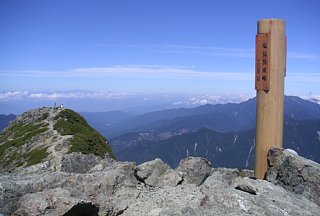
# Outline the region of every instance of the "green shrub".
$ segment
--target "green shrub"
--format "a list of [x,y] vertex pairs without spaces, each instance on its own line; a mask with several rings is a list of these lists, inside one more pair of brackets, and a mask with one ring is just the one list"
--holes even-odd
[[109,145],[108,144],[107,140],[96,131],[90,127],[83,117],[69,109],[64,109],[66,110],[62,110],[56,118],[57,121],[54,126],[54,129],[58,131],[62,135],[75,135],[71,142],[71,146],[68,153],[75,152],[80,152],[85,154],[89,154],[91,153],[103,157],[107,152],[113,158],[115,158]]
[[44,120],[48,118],[49,114],[47,111],[45,114],[44,112],[40,120]]
[[[47,125],[48,124],[33,124],[29,123],[24,125],[20,125],[16,124],[9,128],[2,137],[0,141],[0,142],[4,142],[0,145],[0,158],[3,160],[5,156],[5,151],[13,147],[18,148],[22,146],[26,143],[28,142],[34,137],[48,130]],[[8,161],[13,161],[15,156],[15,154],[10,154],[13,156],[8,156],[10,157],[5,160]],[[7,141],[5,141],[9,138],[7,137],[11,137],[14,139]]]
[[27,159],[27,166],[29,166],[40,163],[43,159],[45,159],[48,155],[47,151],[48,147],[46,147],[39,149],[35,149],[25,154],[23,157]]

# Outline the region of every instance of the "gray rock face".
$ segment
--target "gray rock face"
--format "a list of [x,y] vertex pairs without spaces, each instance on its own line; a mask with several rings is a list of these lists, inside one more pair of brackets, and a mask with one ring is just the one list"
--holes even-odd
[[[117,215],[128,216],[154,216],[177,215],[191,216],[198,215],[228,215],[232,216],[241,215],[299,215],[308,216],[319,215],[320,207],[317,203],[318,198],[292,192],[279,185],[263,180],[257,180],[247,177],[253,173],[249,171],[242,172],[236,169],[218,168],[210,168],[210,174],[205,179],[199,187],[198,183],[204,177],[191,181],[186,174],[182,184],[177,184],[182,180],[177,171],[173,170],[159,159],[137,166],[133,163],[111,162],[102,160],[87,172],[83,173],[56,171],[26,173],[0,174],[0,215],[64,215],[76,215],[81,212],[87,215],[100,215],[113,216]],[[188,175],[193,176],[200,175],[204,176],[209,169],[201,169],[206,162],[199,158],[190,158],[180,163],[185,165],[187,161],[200,169],[187,169]],[[289,184],[295,181],[288,181]]]
[[87,155],[79,153],[73,153],[69,154],[63,155],[61,163],[61,171],[67,172],[70,173],[85,173],[98,164],[101,160],[101,158],[92,154]]
[[[11,122],[11,124],[18,124],[33,123],[41,121],[41,120],[43,117],[43,115],[48,113],[53,109],[48,107],[44,107],[42,108],[31,110],[22,114],[17,116],[14,122]],[[53,119],[52,117],[51,120]]]
[[[229,186],[226,185],[219,187],[216,180],[217,175],[215,176],[211,176],[204,182],[202,191],[208,195],[207,203],[206,201],[207,208],[201,210],[201,215],[277,215],[316,215],[320,208],[314,203],[304,197],[292,195],[282,188],[266,181],[262,180],[256,180],[245,177],[239,177],[230,178],[228,182]],[[244,188],[249,188],[255,191],[255,194],[238,189],[239,187]],[[234,176],[235,172],[227,173],[228,171],[223,175],[228,175],[229,177]]]
[[136,171],[136,175],[139,180],[150,186],[157,187],[172,186],[176,186],[180,181],[181,183],[182,179],[177,172],[173,170],[166,164],[160,159],[155,159],[155,160],[144,163],[138,166]]
[[183,177],[186,182],[192,184],[201,185],[212,172],[212,168],[211,163],[207,160],[203,158],[197,157],[188,157],[190,158],[183,159],[180,163],[176,170],[181,173]]
[[136,167],[134,163],[112,163],[103,171],[81,174],[61,172],[50,172],[38,174],[26,175],[13,174],[0,176],[0,213],[7,215],[62,215],[67,212],[75,205],[82,202],[87,203],[91,203],[97,206],[101,206],[99,211],[106,211],[111,208],[115,211],[120,211],[124,209],[132,199],[138,195],[138,182],[134,175],[134,171]]
[[311,200],[320,205],[320,165],[310,160],[300,157],[296,154],[289,150],[279,149],[274,148],[269,151],[268,156],[268,165],[269,165],[266,177],[267,180],[273,183],[277,184],[281,186],[287,190],[293,192],[297,194],[301,194]]

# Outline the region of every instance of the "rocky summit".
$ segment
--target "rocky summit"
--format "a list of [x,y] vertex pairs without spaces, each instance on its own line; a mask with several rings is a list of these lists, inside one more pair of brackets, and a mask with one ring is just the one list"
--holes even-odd
[[[51,171],[27,173],[8,173],[0,175],[0,215],[96,215],[113,216],[117,215],[130,216],[142,215],[149,216],[182,215],[188,216],[195,215],[302,215],[319,215],[320,210],[319,199],[319,171],[320,165],[291,153],[290,151],[277,149],[275,154],[269,156],[270,166],[268,170],[267,180],[257,180],[252,177],[253,171],[221,168],[214,168],[209,162],[202,158],[188,158],[182,161],[175,171],[158,159],[136,166],[135,163],[123,162],[101,159],[91,168],[86,167],[87,171],[79,173],[78,163],[68,163],[68,169],[57,171]],[[86,155],[74,152],[67,161],[74,157],[75,161],[88,160]],[[290,167],[284,168],[289,163]]]
[[[106,139],[90,127],[84,119],[80,115],[69,109],[44,107],[26,112],[16,118],[0,135],[0,172],[36,171],[43,170],[54,170],[69,169],[66,167],[70,160],[69,153],[78,152],[89,155],[90,154],[101,157],[107,157],[111,159],[114,157]],[[84,170],[86,166],[94,166],[96,158],[88,156],[86,161],[76,161],[83,164]]]
[[[138,166],[132,162],[121,162],[114,159],[105,139],[101,138],[99,134],[92,130],[79,115],[70,110],[44,108],[25,113],[17,118],[4,132],[1,136],[0,210],[0,215],[52,215],[74,216],[78,215],[101,216],[172,216],[176,215],[193,216],[227,215],[231,216],[242,215],[319,215],[320,209],[320,165],[314,162],[301,157],[291,150],[273,149],[268,153],[268,169],[265,180],[254,179],[252,171],[214,167],[207,159],[196,157],[189,157],[182,160],[176,169],[172,169],[160,159],[149,161]],[[45,149],[44,154],[34,158],[30,156],[30,152]]]

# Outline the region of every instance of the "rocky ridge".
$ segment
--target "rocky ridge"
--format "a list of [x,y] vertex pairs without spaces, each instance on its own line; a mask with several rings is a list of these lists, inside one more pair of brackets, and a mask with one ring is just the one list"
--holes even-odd
[[[106,140],[99,134],[89,126],[81,116],[69,109],[44,107],[26,112],[16,118],[0,135],[0,172],[29,172],[43,170],[59,170],[63,169],[63,161],[67,162],[68,158],[67,154],[74,152],[79,152],[87,154],[92,153],[101,157],[113,158],[113,154]],[[82,162],[88,162],[86,159]],[[93,160],[99,160],[91,158]]]
[[[184,159],[175,171],[158,159],[136,166],[135,163],[125,162],[117,162],[105,159],[99,159],[93,167],[82,170],[79,163],[66,163],[68,167],[63,171],[51,171],[27,173],[8,173],[0,175],[0,214],[7,215],[96,215],[113,216],[118,215],[129,216],[140,215],[153,216],[176,215],[295,215],[318,215],[320,211],[319,199],[319,171],[320,165],[309,160],[302,158],[288,150],[273,149],[268,158],[269,164],[267,180],[257,180],[252,177],[253,171],[222,168],[215,168],[205,159],[192,157]],[[67,161],[77,161],[86,155],[73,153]],[[295,181],[299,172],[304,181]],[[290,163],[290,168],[283,167]]]

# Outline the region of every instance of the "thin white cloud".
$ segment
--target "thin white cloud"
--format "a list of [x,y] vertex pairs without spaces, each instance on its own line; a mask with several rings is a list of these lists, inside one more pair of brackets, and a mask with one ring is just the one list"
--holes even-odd
[[[204,80],[227,81],[253,81],[254,77],[254,73],[253,70],[247,72],[225,71],[202,71],[191,68],[183,67],[175,67],[155,65],[116,65],[118,66],[83,68],[77,68],[65,71],[66,72],[57,71],[59,72],[47,71],[17,71],[2,73],[0,71],[0,76],[4,77],[9,76],[13,77],[17,76],[22,77],[38,77],[46,78],[51,77],[66,78],[70,78],[74,79],[78,77],[98,78],[100,77],[127,78],[150,79],[163,79],[172,80],[177,79],[181,80],[186,79]],[[312,73],[300,72],[290,73],[287,73],[287,79],[294,82],[310,82],[308,83],[320,82],[320,73]],[[51,96],[55,98],[55,95]]]
[[296,52],[289,52],[287,53],[288,57],[288,58],[299,59],[314,60],[320,60],[320,55],[313,54],[309,54]]
[[120,99],[125,98],[132,97],[137,95],[137,93],[127,92],[120,92],[98,91],[70,91],[44,92],[46,91],[40,92],[18,91],[4,91],[0,92],[0,101],[4,101],[20,99],[39,99],[46,100],[67,99],[81,99],[86,98],[107,99]]
[[[104,47],[108,47],[131,48],[150,48],[154,52],[176,54],[204,55],[210,56],[221,57],[227,57],[254,58],[255,54],[255,48],[248,48],[226,47],[205,46],[187,45],[168,45],[146,44],[104,44],[95,44],[95,46]],[[287,57],[290,59],[315,60],[320,60],[320,54],[311,53],[293,52],[287,52]]]
[[20,98],[28,96],[29,92],[27,91],[8,91],[6,92],[0,92],[0,100],[6,100],[14,98]]
[[136,66],[114,66],[110,67],[88,68],[80,68],[72,70],[73,74],[77,76],[105,76],[124,77],[128,78],[132,77],[139,78],[146,78],[169,79],[203,79],[226,80],[252,80],[253,78],[252,74],[245,72],[231,72],[209,71],[199,71],[187,68],[170,67],[162,66],[149,65],[141,66]]
[[89,91],[72,91],[70,92],[51,92],[49,93],[45,92],[35,93],[31,93],[26,97],[31,98],[51,99],[63,99],[61,98],[70,99],[89,98],[112,99],[116,99],[133,96],[135,95],[134,93],[120,92],[109,92]]
[[169,51],[163,51],[164,53],[179,54],[189,54],[204,55],[208,56],[225,57],[236,57],[253,58],[254,56],[254,54],[249,52],[243,52],[245,53],[237,52],[233,52],[225,51],[227,52],[222,52],[214,51],[216,52],[211,51],[201,50],[173,50]]
[[296,73],[287,73],[286,80],[289,82],[309,83],[320,83],[320,73],[307,73],[300,72]]
[[202,71],[196,70],[190,67],[185,67],[150,65],[116,65],[118,66],[103,67],[77,68],[69,70],[64,72],[60,71],[56,72],[52,71],[24,71],[0,72],[0,77],[41,77],[45,78],[54,77],[66,78],[89,77],[91,78],[100,77],[133,78],[160,79],[203,79],[226,80],[236,80],[240,81],[253,79],[253,75],[249,72],[207,71]]
[[[251,48],[240,48],[218,47],[213,47],[207,46],[209,47],[193,46],[180,46],[174,45],[170,47],[173,48],[177,48],[175,49],[166,51],[169,53],[184,54],[195,54],[202,55],[226,57],[237,57],[250,58],[254,58],[255,54],[255,49]],[[295,52],[288,52],[287,55],[288,58],[293,59],[315,60],[320,60],[320,55],[316,54],[307,53]]]
[[208,104],[214,104],[237,103],[242,102],[254,97],[256,95],[252,94],[239,94],[235,95],[217,94],[212,95],[210,94],[205,94],[201,95],[194,95],[183,98],[179,98],[179,100],[173,102],[172,105],[180,107],[183,106],[189,107],[192,106],[198,106]]
[[203,46],[194,46],[186,45],[188,46],[174,45],[168,45],[169,50],[166,51],[169,53],[186,54],[190,54],[207,55],[211,56],[232,57],[241,57],[250,58],[254,57],[254,49],[248,48],[237,48],[223,47]]
[[238,103],[249,99],[255,96],[253,95],[246,95],[240,94],[238,95],[203,95],[190,97],[188,103],[189,103],[196,106],[208,104],[215,104],[220,103],[224,104],[225,103]]
[[17,71],[15,70],[11,71],[7,70],[3,70],[1,71],[0,72],[0,77],[45,77],[49,78],[58,77],[71,77],[70,71],[56,71],[38,70],[23,70]]
[[9,101],[21,100],[34,101],[44,100],[51,101],[55,101],[61,99],[86,99],[115,100],[124,99],[137,98],[141,99],[145,101],[154,101],[159,99],[164,100],[167,102],[171,101],[172,105],[177,106],[195,106],[207,104],[227,103],[232,102],[240,102],[249,99],[255,95],[249,95],[239,94],[235,95],[219,94],[221,95],[215,94],[214,95],[208,94],[202,94],[198,95],[188,94],[150,94],[130,92],[122,92],[100,91],[86,91],[82,90],[82,91],[35,91],[32,92],[28,91],[0,91],[0,101],[4,102]]

